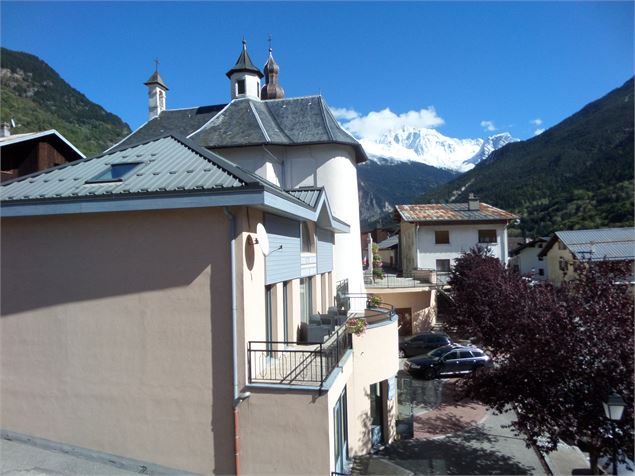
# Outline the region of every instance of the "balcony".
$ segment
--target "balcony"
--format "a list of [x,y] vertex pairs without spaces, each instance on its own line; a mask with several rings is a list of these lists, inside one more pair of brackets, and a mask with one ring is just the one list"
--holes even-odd
[[351,335],[347,331],[345,325],[341,325],[323,342],[318,343],[273,341],[249,341],[248,346],[248,368],[250,384],[266,384],[315,387],[321,389],[325,382],[344,356],[352,347]]
[[[249,384],[281,385],[295,387],[309,387],[321,390],[333,372],[338,367],[348,351],[352,349],[352,335],[347,331],[346,322],[350,319],[362,318],[366,320],[369,328],[395,319],[394,306],[384,303],[373,305],[368,294],[346,294],[347,287],[338,285],[338,293],[335,299],[337,314],[315,315],[307,326],[307,337],[315,336],[322,337],[321,341],[306,342],[294,341],[250,341],[247,348]],[[330,327],[324,324],[325,319],[330,319]],[[364,309],[351,313],[351,309]],[[322,319],[319,323],[315,322],[316,317]]]
[[380,279],[372,276],[365,276],[365,285],[367,289],[406,288],[428,288],[433,286],[446,284],[448,273],[442,273],[432,269],[416,269],[409,273],[400,274],[394,273],[385,273],[385,277]]

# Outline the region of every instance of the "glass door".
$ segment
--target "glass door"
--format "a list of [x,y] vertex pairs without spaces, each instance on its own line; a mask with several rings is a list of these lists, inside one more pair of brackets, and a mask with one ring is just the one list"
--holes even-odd
[[340,473],[345,473],[346,465],[348,458],[348,439],[347,416],[346,389],[345,388],[336,403],[333,411],[334,413],[334,450],[335,472]]

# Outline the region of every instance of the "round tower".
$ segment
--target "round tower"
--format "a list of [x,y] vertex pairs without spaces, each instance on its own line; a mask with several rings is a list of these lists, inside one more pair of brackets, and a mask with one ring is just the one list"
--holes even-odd
[[235,99],[243,97],[247,97],[256,99],[260,99],[260,80],[263,76],[262,72],[254,65],[247,51],[246,39],[242,40],[242,51],[236,63],[233,68],[229,70],[226,74],[230,81],[230,87],[231,99]]

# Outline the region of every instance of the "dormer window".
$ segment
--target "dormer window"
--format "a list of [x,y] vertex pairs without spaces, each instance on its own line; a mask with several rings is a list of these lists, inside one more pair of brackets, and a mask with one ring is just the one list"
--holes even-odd
[[237,88],[237,95],[245,94],[246,90],[246,83],[245,79],[239,79],[241,80],[237,80],[236,84]]
[[141,162],[136,162],[134,163],[121,163],[109,165],[107,169],[99,173],[99,174],[85,182],[86,184],[99,183],[122,182],[126,176],[130,174],[135,169],[143,163]]

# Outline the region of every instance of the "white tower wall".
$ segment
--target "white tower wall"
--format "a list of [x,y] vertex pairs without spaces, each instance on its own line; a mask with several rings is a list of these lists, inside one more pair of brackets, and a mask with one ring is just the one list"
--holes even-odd
[[[233,73],[230,79],[230,94],[232,99],[242,98],[246,97],[259,100],[261,87],[259,77],[252,73],[242,72]],[[245,80],[245,92],[240,94],[238,92],[238,81]]]

